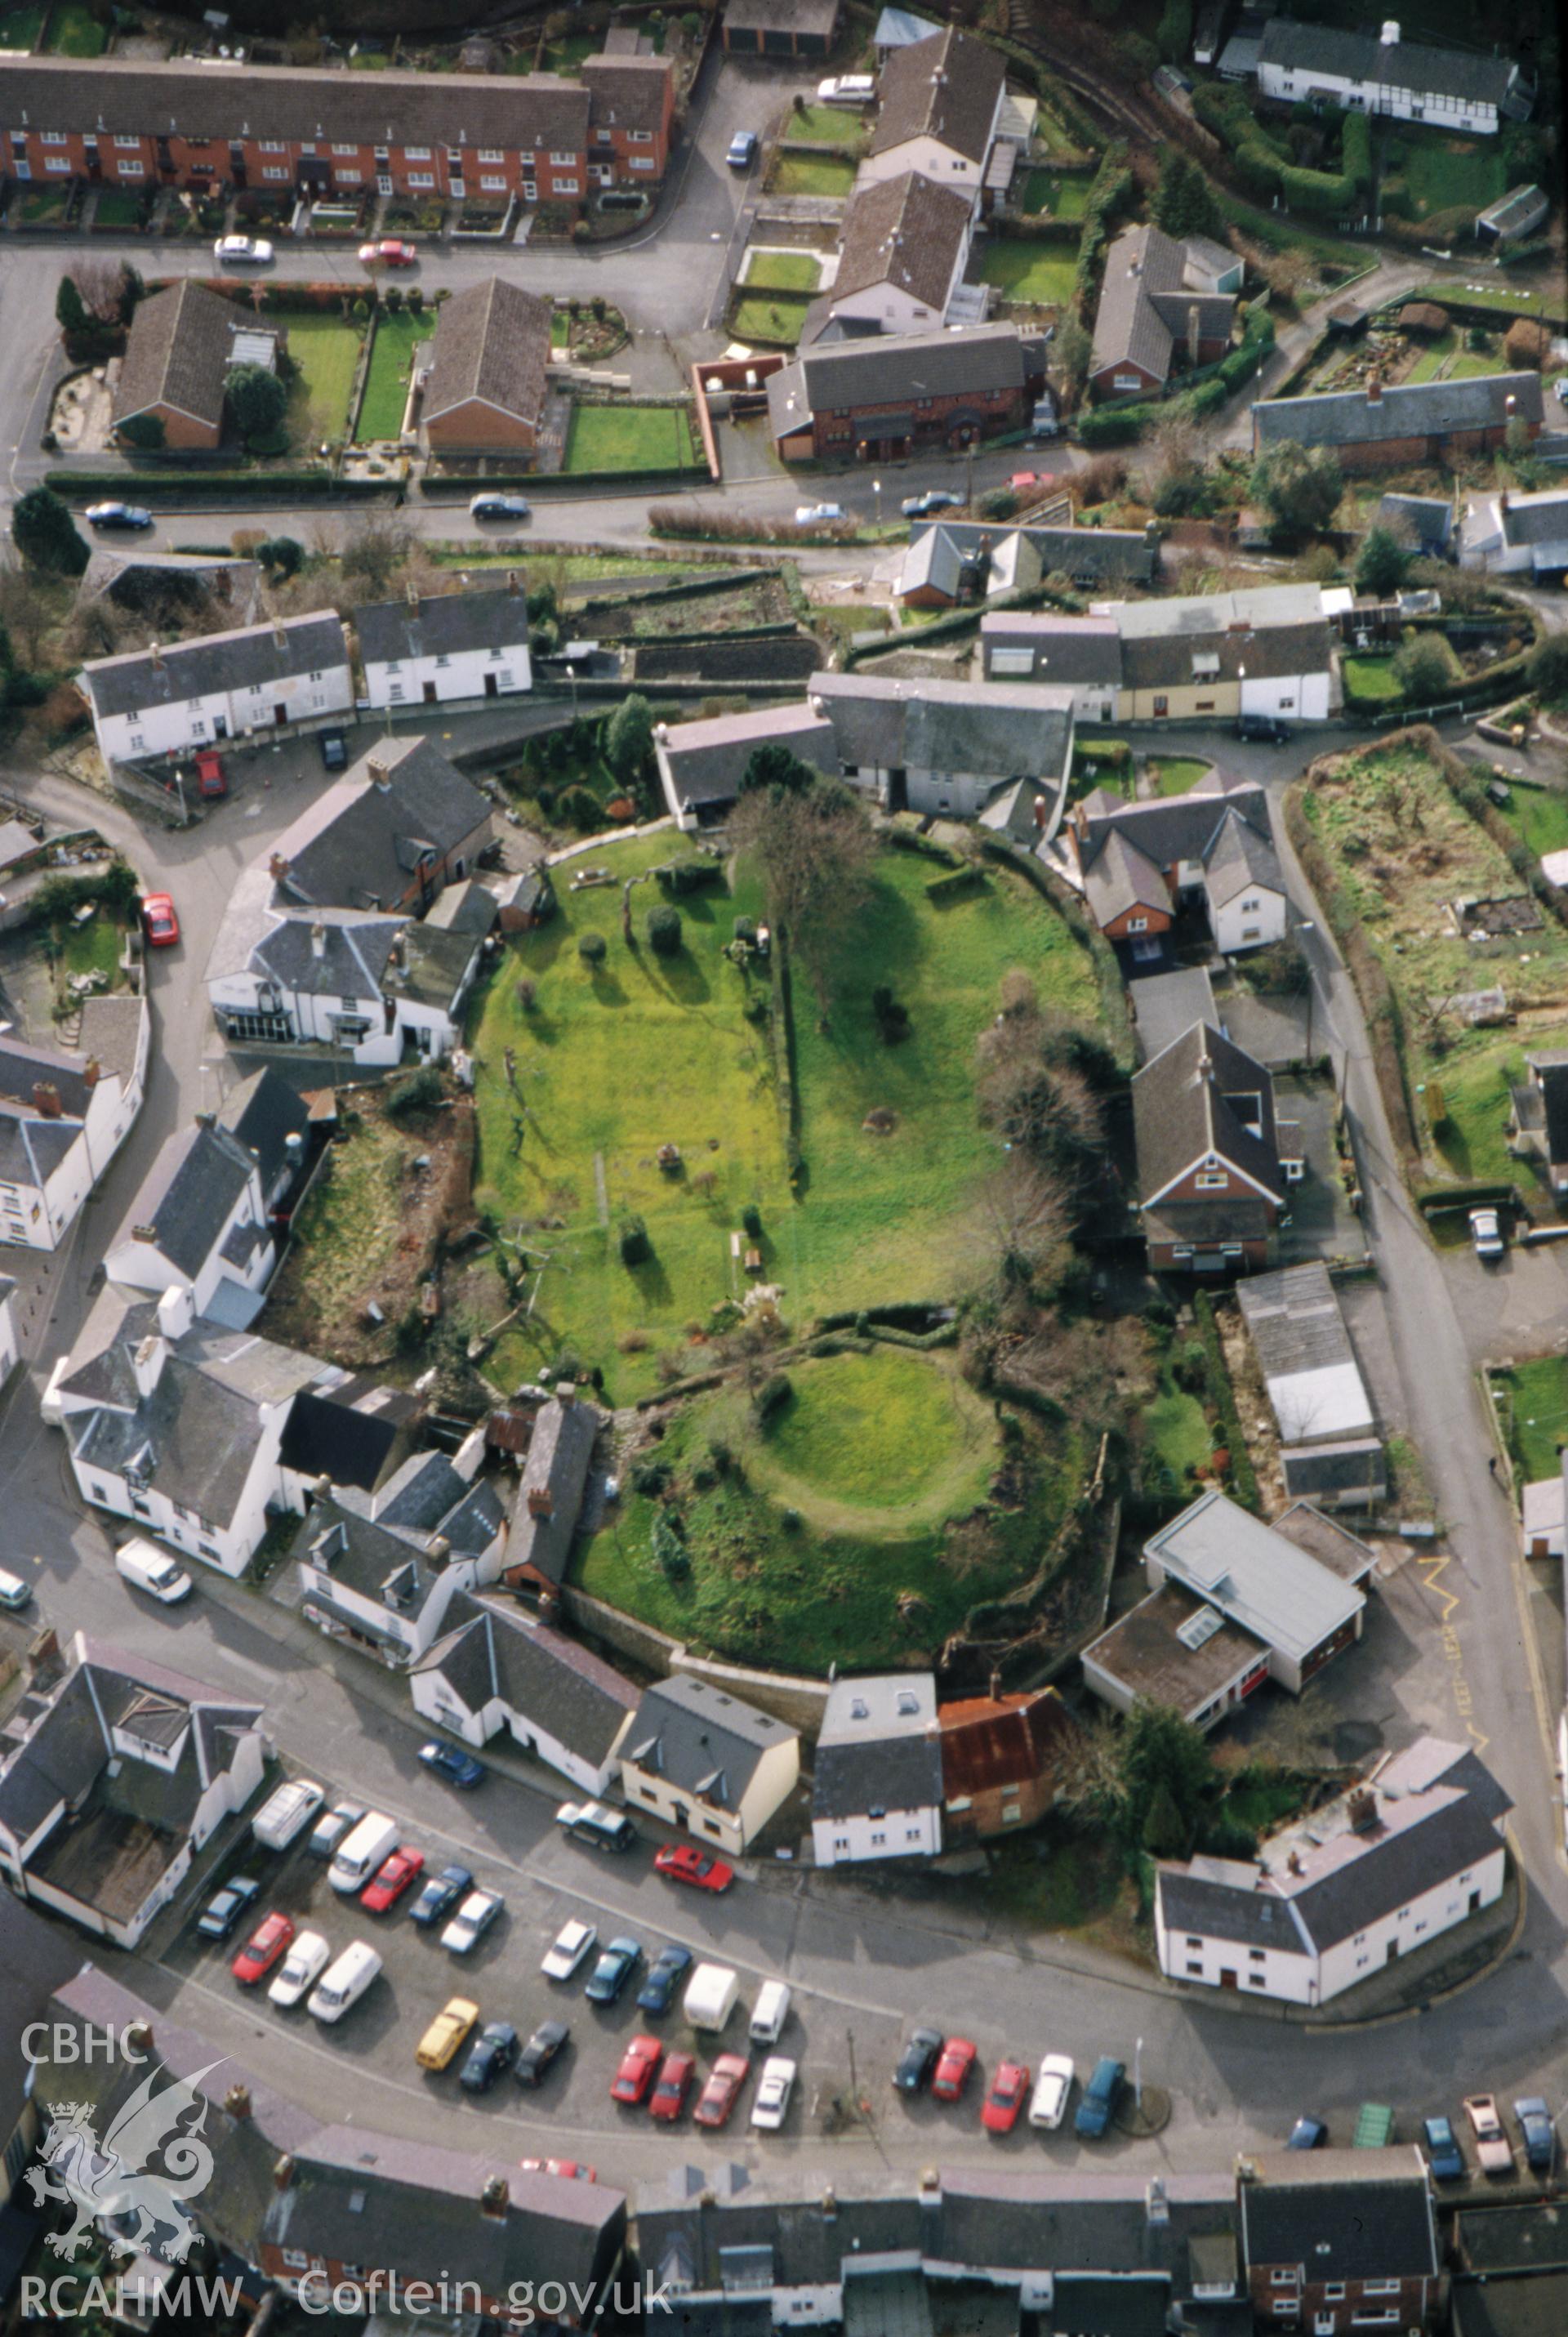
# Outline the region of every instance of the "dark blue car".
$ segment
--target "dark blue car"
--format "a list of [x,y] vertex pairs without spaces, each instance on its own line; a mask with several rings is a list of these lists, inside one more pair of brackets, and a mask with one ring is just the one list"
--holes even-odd
[[450,1864],[424,1884],[411,1911],[412,1921],[422,1926],[429,1926],[443,1921],[458,1902],[473,1888],[473,1876],[471,1871],[460,1864]]
[[481,1784],[487,1774],[484,1765],[461,1747],[433,1739],[420,1747],[418,1757],[422,1765],[459,1788],[470,1789]]
[[652,2014],[663,2014],[668,2010],[677,1986],[693,1961],[692,1952],[683,1945],[670,1944],[660,1950],[636,2000],[638,2008]]
[[1445,2117],[1432,2117],[1424,2119],[1422,2129],[1427,2156],[1434,2177],[1439,2180],[1455,2180],[1463,2178],[1466,2173],[1466,2162],[1450,2121]]
[[1521,2127],[1527,2164],[1534,2171],[1551,2170],[1555,2157],[1555,2132],[1553,2118],[1545,2100],[1538,2096],[1517,2098],[1514,2105],[1514,2115]]
[[612,1940],[600,1954],[585,1989],[587,1998],[597,2004],[610,2005],[615,2003],[642,1957],[640,1944],[629,1935],[621,1935]]
[[1310,2150],[1326,2145],[1329,2130],[1324,2121],[1310,2116],[1302,2116],[1296,2120],[1287,2140],[1287,2147],[1293,2150]]
[[1101,2138],[1108,2129],[1125,2077],[1125,2065],[1112,2057],[1103,2057],[1096,2062],[1092,2075],[1083,2091],[1075,2117],[1075,2131],[1081,2139]]

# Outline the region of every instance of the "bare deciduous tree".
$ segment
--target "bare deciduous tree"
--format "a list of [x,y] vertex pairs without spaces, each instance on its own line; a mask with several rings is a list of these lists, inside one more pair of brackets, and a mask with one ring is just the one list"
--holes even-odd
[[408,558],[415,541],[412,528],[389,514],[379,513],[356,520],[344,539],[340,558],[340,575],[343,584],[371,594],[385,595]]
[[102,254],[88,254],[74,262],[70,271],[84,307],[93,316],[107,323],[119,323],[125,280],[123,263]]
[[876,844],[863,807],[849,788],[833,782],[821,782],[796,791],[777,787],[760,787],[739,797],[729,827],[738,849],[755,856],[761,869],[772,920],[787,933],[792,949],[810,977],[823,1017],[828,1009],[828,972],[834,948],[846,931],[867,890]]
[[17,656],[31,670],[42,664],[44,643],[56,619],[50,604],[51,596],[42,590],[37,579],[25,574],[15,558],[0,559],[0,617]]

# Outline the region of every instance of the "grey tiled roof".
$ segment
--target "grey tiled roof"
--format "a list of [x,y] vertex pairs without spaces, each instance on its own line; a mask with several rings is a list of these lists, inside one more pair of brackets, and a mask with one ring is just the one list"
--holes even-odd
[[1291,1495],[1310,1499],[1369,1490],[1378,1498],[1387,1486],[1387,1465],[1382,1443],[1375,1437],[1306,1446],[1282,1445],[1281,1458],[1286,1491]]
[[887,282],[940,313],[967,242],[973,210],[968,195],[918,173],[909,172],[863,188],[848,204],[842,224],[839,265],[828,299],[830,308],[846,297]]
[[672,69],[669,59],[657,54],[617,54],[586,57],[579,69],[592,98],[592,124],[624,130],[657,131],[664,121],[667,90]]
[[[553,1396],[537,1414],[512,1515],[503,1561],[503,1574],[527,1567],[552,1586],[564,1580],[600,1421],[597,1408],[579,1396],[565,1404]],[[530,1506],[529,1494],[548,1494],[550,1507],[545,1514],[534,1514]]]
[[222,422],[227,374],[233,362],[233,332],[249,316],[189,277],[139,303],[134,313],[112,404],[115,423],[163,403],[216,428]]
[[458,1592],[447,1609],[445,1634],[413,1667],[415,1672],[438,1673],[472,1714],[479,1715],[492,1699],[498,1699],[522,1722],[544,1730],[569,1750],[598,1765],[608,1758],[638,1698],[638,1691],[609,1666],[583,1647],[520,1612]]
[[35,1089],[42,1083],[55,1088],[64,1114],[78,1119],[85,1115],[92,1090],[85,1074],[85,1058],[29,1044],[11,1032],[0,1034],[0,1101],[15,1102],[26,1111],[36,1110]]
[[670,725],[659,742],[659,758],[667,765],[676,798],[692,805],[728,802],[735,797],[752,755],[762,746],[780,741],[797,757],[828,776],[837,776],[838,759],[832,726],[804,702],[797,705],[755,709],[746,713]]
[[1172,899],[1161,872],[1135,843],[1119,830],[1112,830],[1084,877],[1086,898],[1102,929],[1130,910],[1144,906],[1168,913]]
[[1261,1947],[1284,1955],[1311,1956],[1313,1948],[1292,1914],[1290,1902],[1266,1892],[1245,1892],[1228,1883],[1212,1882],[1174,1868],[1160,1867],[1156,1874],[1164,1924],[1169,1931],[1229,1941],[1238,1945]]
[[1501,511],[1505,538],[1510,545],[1554,545],[1568,542],[1568,490],[1554,489],[1526,495],[1510,495]]
[[1010,325],[989,325],[941,333],[883,336],[813,347],[768,379],[769,425],[776,437],[808,427],[814,411],[909,405],[919,399],[1022,389],[1027,380],[1044,376],[1043,357]]
[[0,1108],[0,1178],[10,1183],[41,1188],[70,1152],[83,1132],[79,1123],[71,1120],[28,1118]]
[[[348,657],[341,622],[336,613],[315,613],[200,637],[159,650],[137,650],[86,663],[82,679],[100,716],[117,716],[210,694],[266,686],[308,672],[345,667]],[[5,68],[0,65],[0,93],[5,89]]]
[[881,1812],[940,1808],[943,1791],[940,1734],[934,1728],[927,1735],[893,1736],[878,1740],[818,1745],[813,1763],[813,1816],[817,1819],[838,1820]]
[[34,2082],[34,2070],[20,2049],[24,2030],[45,2013],[50,1992],[71,1978],[83,1963],[82,1948],[7,1890],[0,1893],[0,2127],[9,2136],[16,2131]]
[[551,303],[514,283],[496,277],[456,293],[443,304],[438,316],[430,377],[424,393],[424,417],[426,425],[470,400],[478,399],[536,426],[543,413],[551,328]]
[[[487,798],[454,768],[429,739],[414,738],[377,743],[277,840],[272,856],[287,864],[278,883],[284,906],[289,903],[367,909],[395,904],[408,889],[420,854],[424,848],[443,856],[487,826],[491,813]],[[375,783],[371,768],[380,764],[387,784]]]
[[[1213,1153],[1278,1199],[1284,1188],[1275,1145],[1272,1082],[1269,1072],[1216,1030],[1206,1024],[1194,1027],[1134,1076],[1133,1095],[1139,1183],[1144,1199],[1152,1200],[1194,1163]],[[1226,1098],[1238,1093],[1261,1097],[1261,1136],[1252,1135]]]
[[733,30],[788,32],[799,35],[814,34],[824,38],[830,36],[838,16],[839,0],[726,0],[724,15],[726,27]]
[[1427,2170],[1414,2145],[1375,2154],[1338,2151],[1293,2154],[1293,2166],[1282,2151],[1255,2158],[1256,2177],[1239,2185],[1244,2262],[1253,2270],[1284,2265],[1310,2267],[1313,2281],[1345,2282],[1383,2278],[1436,2278],[1441,2264]]
[[1183,796],[1127,804],[1107,797],[1103,809],[1086,801],[1082,807],[1086,816],[1078,847],[1081,865],[1088,868],[1112,833],[1119,831],[1137,845],[1157,866],[1167,870],[1182,861],[1205,861],[1219,838],[1228,815],[1236,813],[1251,824],[1262,838],[1270,835],[1266,794],[1258,783],[1216,777],[1213,783],[1201,782]]
[[254,1157],[265,1196],[270,1194],[276,1181],[289,1166],[288,1136],[307,1134],[308,1109],[299,1093],[278,1070],[268,1064],[231,1089],[218,1114],[219,1122]]
[[990,129],[1006,81],[1005,63],[999,53],[967,33],[950,27],[931,38],[895,51],[882,69],[878,124],[869,151],[880,156],[917,137],[928,134],[973,163],[985,161]]
[[1452,504],[1447,498],[1388,493],[1379,500],[1378,523],[1398,531],[1407,530],[1422,546],[1446,547],[1454,533],[1455,516]]
[[1307,74],[1315,73],[1412,92],[1418,101],[1425,93],[1501,105],[1515,76],[1517,68],[1508,58],[1441,48],[1406,40],[1385,46],[1374,33],[1345,30],[1276,15],[1266,24],[1259,62]]
[[355,608],[352,620],[365,664],[404,661],[476,650],[526,649],[528,634],[527,605],[519,571],[519,588],[466,591],[410,601],[406,598]]
[[1262,887],[1282,895],[1284,888],[1282,871],[1271,840],[1232,807],[1226,811],[1205,858],[1205,885],[1212,906],[1222,906],[1250,887]]
[[193,1280],[210,1257],[233,1212],[250,1184],[255,1166],[246,1149],[227,1129],[199,1121],[168,1137],[130,1206],[115,1237],[115,1244],[133,1237],[136,1227],[150,1228],[155,1247],[171,1266]]
[[83,1064],[96,1060],[102,1071],[119,1076],[123,1086],[128,1086],[135,1072],[147,1012],[145,1000],[128,994],[116,994],[87,999],[83,1003],[80,1014],[78,1050]]
[[648,1688],[643,1695],[623,1747],[625,1761],[673,1786],[731,1812],[737,1812],[760,1761],[769,1750],[794,1740],[795,1732],[780,1721],[701,1679],[677,1674]]
[[1000,612],[982,618],[980,629],[981,646],[988,658],[997,647],[1029,646],[1035,653],[1035,670],[1041,680],[1068,685],[1099,682],[1120,683],[1122,660],[1120,638],[1114,617],[1035,616],[1019,612]]
[[811,700],[821,705],[833,723],[840,761],[851,765],[970,774],[997,780],[1063,775],[1071,736],[1070,701],[1066,694],[1042,690],[1038,686],[895,679],[823,671],[813,674],[809,684]]
[[1324,1951],[1405,1905],[1410,1898],[1433,1888],[1495,1853],[1500,1844],[1494,1821],[1470,1794],[1437,1809],[1421,1822],[1393,1833],[1373,1850],[1298,1892],[1295,1902],[1310,1938]]
[[1540,424],[1544,417],[1542,386],[1538,373],[1524,372],[1385,386],[1375,399],[1359,390],[1320,393],[1254,404],[1251,409],[1261,449],[1289,440],[1309,445],[1346,445],[1502,428],[1509,418],[1507,402],[1512,397],[1515,412],[1528,423]]

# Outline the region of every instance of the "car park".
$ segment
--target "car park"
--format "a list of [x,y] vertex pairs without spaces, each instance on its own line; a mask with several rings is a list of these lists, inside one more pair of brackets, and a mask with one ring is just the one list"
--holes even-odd
[[441,1944],[453,1953],[465,1955],[470,1952],[502,1912],[504,1902],[500,1894],[483,1890],[470,1892],[441,1931]]
[[197,1921],[196,1929],[201,1937],[215,1941],[225,1940],[242,1916],[255,1904],[261,1895],[261,1883],[248,1877],[239,1877],[232,1880],[217,1892],[208,1902]]
[[331,1859],[342,1843],[367,1814],[365,1806],[353,1801],[338,1801],[316,1823],[306,1847],[309,1855],[323,1859]]
[[1424,2119],[1422,2126],[1423,2143],[1432,2175],[1437,2180],[1461,2180],[1466,2173],[1465,2158],[1450,2120],[1446,2117],[1434,2116]]
[[22,1577],[0,1568],[0,1605],[14,1611],[23,1609],[31,1601],[33,1595],[32,1588]]
[[843,507],[836,502],[823,502],[815,504],[797,506],[794,513],[794,523],[798,526],[808,526],[841,521],[846,516]]
[[541,1961],[541,1970],[547,1978],[562,1980],[572,1978],[597,1944],[598,1933],[594,1926],[575,1919],[564,1925]]
[[440,1740],[429,1740],[420,1747],[417,1758],[427,1769],[461,1789],[472,1789],[482,1782],[487,1774],[484,1765],[463,1748]]
[[423,1872],[425,1861],[424,1851],[400,1846],[385,1860],[371,1882],[361,1893],[360,1903],[369,1912],[382,1913],[389,1912]]
[[150,530],[154,526],[153,513],[149,509],[117,501],[105,501],[87,506],[83,514],[89,525],[102,532],[124,531],[140,532]]
[[640,2032],[628,2040],[609,2089],[612,2099],[624,2106],[640,2106],[653,2085],[663,2054],[663,2045],[657,2038]]
[[693,2112],[695,2124],[712,2130],[724,2127],[732,2115],[749,2070],[748,2059],[735,2053],[722,2053],[716,2058]]
[[410,1912],[411,1921],[424,1928],[443,1921],[463,1897],[472,1889],[474,1878],[471,1871],[462,1864],[451,1864],[426,1881]]
[[335,2025],[369,1989],[383,1969],[382,1957],[365,1941],[354,1941],[328,1966],[307,2000],[307,2009],[325,2025]]
[[348,760],[347,742],[342,731],[334,728],[317,733],[317,746],[323,766],[329,773],[346,769]]
[[168,893],[156,893],[144,895],[140,904],[141,922],[147,944],[151,949],[177,945],[180,936],[180,927],[171,897]]
[[294,2008],[313,1987],[330,1960],[330,1948],[323,1934],[308,1930],[296,1933],[282,1965],[268,1986],[268,2000],[282,2009]]
[[892,2074],[891,2082],[895,2089],[911,2096],[922,2091],[930,2080],[943,2049],[944,2041],[940,2032],[928,2028],[918,2028],[911,2034]]
[[1032,2087],[1028,2066],[1005,2058],[995,2069],[981,2108],[981,2125],[987,2131],[1003,2134],[1012,2132]]
[[428,2071],[443,2071],[448,2067],[479,2021],[479,2006],[472,2000],[460,1997],[453,1997],[425,2029],[415,2050],[416,2065]]
[[660,1949],[636,1999],[638,2008],[651,2014],[661,2015],[667,2012],[682,1978],[693,1961],[692,1951],[677,1944],[671,1944]]
[[758,149],[757,134],[749,131],[741,131],[733,135],[726,152],[726,163],[732,170],[749,170],[755,161]]
[[784,2123],[797,2073],[795,2059],[784,2056],[770,2056],[763,2064],[752,2108],[751,2124],[755,2130],[778,2131]]
[[359,246],[358,258],[362,265],[403,268],[414,266],[417,259],[417,247],[413,243],[400,239],[389,238],[368,242]]
[[687,2051],[675,2050],[666,2055],[657,2080],[648,2102],[649,2116],[657,2121],[672,2124],[682,2116],[696,2070],[696,2057]]
[[1054,2054],[1042,2058],[1036,2078],[1028,2112],[1030,2125],[1053,2131],[1060,2126],[1076,2077],[1074,2060],[1068,2056]]
[[237,265],[263,266],[270,264],[274,258],[274,246],[266,239],[253,239],[242,234],[228,234],[218,238],[213,246],[213,259],[219,269]]
[[295,1926],[291,1919],[284,1913],[274,1912],[267,1916],[230,1964],[233,1977],[242,1984],[252,1985],[260,1980],[273,1967],[294,1939]]
[[1514,2151],[1502,2121],[1495,2097],[1487,2093],[1466,2097],[1462,2106],[1475,2138],[1477,2156],[1482,2172],[1487,2176],[1511,2174],[1514,2167]]
[[962,507],[963,497],[955,492],[933,489],[905,498],[900,506],[903,517],[913,518],[929,516],[940,511]]
[[691,1843],[663,1845],[655,1855],[654,1870],[667,1879],[715,1892],[724,1892],[734,1882],[734,1869],[725,1862]]
[[1554,2125],[1546,2101],[1541,2097],[1526,2097],[1515,2100],[1513,2106],[1514,2117],[1520,2126],[1526,2163],[1533,2171],[1549,2171],[1554,2163],[1556,2140]]
[[968,2039],[954,2037],[945,2040],[931,2082],[930,2089],[933,2098],[949,2103],[957,2102],[964,2093],[978,2057],[976,2045]]
[[519,2084],[531,2088],[539,2087],[565,2049],[570,2039],[570,2028],[563,2022],[550,2020],[541,2023],[535,2029],[520,2052],[514,2068],[514,2075]]
[[610,1941],[602,1951],[586,1986],[585,1994],[591,2002],[606,2006],[614,2005],[629,1978],[643,1958],[639,1941],[628,1935],[619,1935]]
[[486,2022],[471,2047],[458,2077],[462,2089],[472,2093],[482,2093],[516,2061],[520,2042],[515,2028],[506,2021]]
[[1476,1208],[1468,1212],[1468,1221],[1473,1247],[1476,1257],[1485,1263],[1494,1263],[1505,1255],[1505,1247],[1499,1211],[1494,1208]]
[[478,494],[470,500],[469,515],[475,520],[504,521],[527,519],[531,514],[531,507],[526,498],[517,494],[492,492]]
[[1099,2139],[1108,2131],[1125,2078],[1125,2067],[1119,2060],[1108,2056],[1099,2058],[1082,2094],[1075,2118],[1075,2132],[1080,2139]]
[[1286,2147],[1295,2151],[1308,2151],[1327,2145],[1328,2128],[1325,2122],[1314,2117],[1304,2115],[1296,2119],[1287,2138]]

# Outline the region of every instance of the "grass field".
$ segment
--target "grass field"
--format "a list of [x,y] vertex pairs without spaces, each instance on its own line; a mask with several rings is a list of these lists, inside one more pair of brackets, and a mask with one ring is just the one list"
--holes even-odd
[[49,29],[46,49],[49,54],[83,59],[101,57],[107,45],[107,32],[80,0],[58,0],[49,15]]
[[854,181],[856,165],[851,159],[832,155],[813,155],[797,152],[781,152],[777,158],[771,179],[770,191],[782,195],[802,195],[835,198],[848,195]]
[[355,435],[360,443],[396,437],[401,428],[416,348],[434,332],[434,315],[428,310],[414,314],[405,309],[394,314],[379,312]]
[[124,935],[113,914],[100,907],[96,915],[82,924],[72,919],[51,935],[50,947],[54,953],[55,983],[63,995],[68,976],[101,973],[108,977],[112,987],[118,983],[120,956]]
[[1093,172],[1061,174],[1037,169],[1027,174],[1020,206],[1026,214],[1047,214],[1061,220],[1079,220],[1086,216],[1088,194],[1094,180]]
[[343,439],[346,434],[350,395],[362,342],[359,328],[331,315],[291,314],[288,318],[288,354],[299,369],[299,379],[291,392],[289,416],[291,432],[297,441],[310,444]]
[[1342,679],[1347,703],[1365,706],[1395,704],[1404,693],[1394,673],[1391,655],[1347,655],[1342,660]]
[[750,252],[743,281],[747,288],[763,290],[813,293],[820,284],[822,262],[817,255],[812,252],[762,249]]
[[1535,856],[1568,848],[1568,794],[1557,790],[1514,786],[1511,803],[1504,808],[1503,816],[1514,826]]
[[[1436,1071],[1446,1113],[1435,1133],[1442,1157],[1456,1175],[1466,1179],[1530,1182],[1530,1164],[1509,1154],[1506,1137],[1511,1087],[1525,1078],[1524,1046],[1517,1038],[1493,1033],[1475,1033],[1465,1051],[1446,1056]],[[1530,1047],[1557,1048],[1568,1043],[1568,1030],[1531,1032]]]
[[1568,1361],[1561,1356],[1545,1356],[1489,1374],[1500,1425],[1524,1482],[1558,1476],[1562,1464],[1558,1448],[1568,1441]]
[[697,462],[687,408],[676,406],[642,406],[618,404],[599,406],[579,402],[573,406],[562,468],[568,472],[627,471],[686,468]]
[[794,347],[798,341],[810,299],[804,295],[753,295],[739,298],[733,307],[731,329],[739,339]]
[[[1144,1404],[1138,1415],[1144,1447],[1155,1462],[1155,1474],[1170,1495],[1178,1496],[1187,1485],[1189,1471],[1207,1463],[1213,1449],[1213,1439],[1199,1398],[1176,1387],[1167,1366],[1162,1369],[1158,1394]],[[1144,1484],[1148,1487],[1148,1473],[1145,1467]]]
[[1497,140],[1431,134],[1425,136],[1401,123],[1391,142],[1400,155],[1391,174],[1402,178],[1409,192],[1414,216],[1417,219],[1460,206],[1475,212],[1487,207],[1507,191],[1508,178]]
[[42,27],[44,11],[42,6],[12,9],[0,15],[0,51],[27,51],[35,47]]
[[998,288],[1008,301],[1045,306],[1062,306],[1072,297],[1078,257],[1073,244],[1035,242],[1026,239],[1009,239],[992,241],[987,249],[981,269],[982,280]]
[[1452,328],[1424,348],[1415,366],[1404,378],[1410,385],[1429,381],[1441,372],[1446,379],[1463,379],[1497,373],[1507,369],[1499,349],[1494,356],[1468,349],[1464,335],[1456,328]]
[[112,226],[131,230],[139,229],[144,217],[147,199],[131,190],[115,187],[104,187],[100,190],[93,214],[94,225],[104,228]]
[[[656,1357],[738,1289],[729,1237],[748,1202],[760,1208],[765,1273],[783,1286],[789,1318],[896,1297],[936,1297],[961,1286],[969,1261],[970,1201],[995,1157],[975,1115],[971,1054],[1008,968],[1027,967],[1050,1005],[1092,1022],[1096,998],[1092,963],[1067,928],[1019,879],[998,873],[979,895],[937,908],[926,899],[930,863],[891,851],[881,856],[869,901],[828,970],[829,1030],[822,1031],[808,987],[797,991],[796,1073],[805,1173],[798,1199],[788,1187],[769,1018],[747,1019],[748,998],[766,1002],[766,978],[743,975],[722,956],[735,914],[758,914],[761,898],[744,870],[731,896],[712,889],[681,902],[685,948],[669,963],[621,942],[619,885],[561,895],[560,914],[540,932],[521,937],[489,995],[474,1045],[491,1074],[479,1081],[479,1200],[510,1220],[560,1219],[533,1324],[502,1341],[497,1368],[505,1382],[527,1377],[564,1342],[603,1367],[618,1402],[657,1386]],[[616,844],[598,857],[620,880],[670,856],[669,836]],[[888,1048],[871,1012],[871,988],[885,980],[911,1013],[910,1037]],[[628,1210],[645,1217],[655,1257],[633,1270],[621,1266],[613,1229]],[[528,1116],[520,1150],[514,1153],[516,1106],[498,1071],[504,1046],[514,1046]],[[596,974],[579,959],[575,944],[589,929],[606,936],[610,954]],[[680,1146],[687,1173],[672,1180],[653,1159],[666,1140]],[[515,1000],[514,970],[537,983],[538,1007],[526,1014]],[[891,1133],[870,1135],[862,1124],[878,1106],[896,1115]],[[653,894],[642,886],[633,895],[638,931]]]

